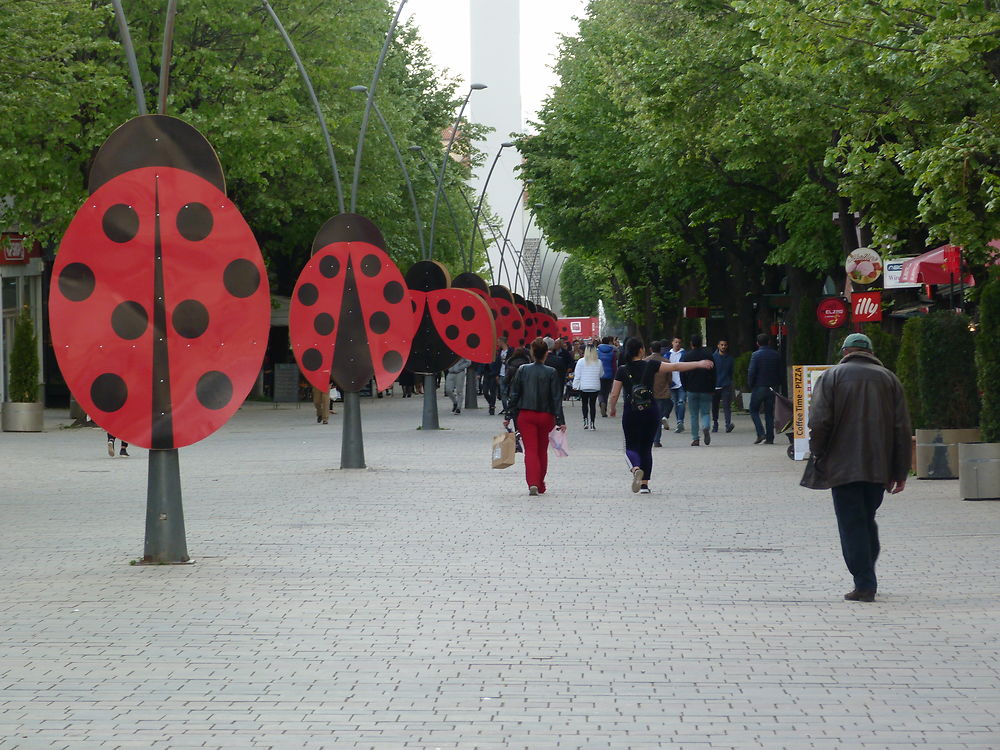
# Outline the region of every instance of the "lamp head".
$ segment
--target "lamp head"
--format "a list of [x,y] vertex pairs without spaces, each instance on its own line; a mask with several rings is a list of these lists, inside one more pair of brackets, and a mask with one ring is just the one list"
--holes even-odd
[[501,148],[515,147],[515,142],[511,141],[505,141],[500,144]]
[[357,85],[349,87],[349,90],[353,92],[359,93],[368,92],[368,87],[364,85]]
[[422,151],[422,146],[418,145],[412,145],[408,147],[408,150],[412,152],[417,153]]
[[488,88],[487,84],[479,83],[473,83],[470,85],[470,89],[475,91],[482,90]]

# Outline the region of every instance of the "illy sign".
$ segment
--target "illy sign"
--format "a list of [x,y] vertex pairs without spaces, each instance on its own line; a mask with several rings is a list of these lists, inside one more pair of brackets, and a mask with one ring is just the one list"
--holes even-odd
[[858,323],[863,322],[876,322],[882,320],[881,292],[869,292],[867,293],[855,293],[852,297],[852,322]]

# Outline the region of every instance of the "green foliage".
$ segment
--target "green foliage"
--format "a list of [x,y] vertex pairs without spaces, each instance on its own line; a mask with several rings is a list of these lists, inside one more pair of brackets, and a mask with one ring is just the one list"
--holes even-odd
[[922,317],[914,317],[907,320],[904,325],[894,369],[902,384],[905,397],[910,414],[912,424],[915,429],[923,429],[928,426],[924,417],[922,400],[919,393],[918,372],[918,353],[922,336],[922,328],[926,319]]
[[743,392],[748,392],[747,382],[748,372],[752,352],[748,351],[736,356],[734,364],[733,381],[734,389]]
[[25,305],[19,314],[14,332],[10,360],[10,371],[8,393],[9,400],[14,402],[31,403],[37,401],[40,370],[37,347],[37,339],[29,307]]
[[596,286],[588,280],[582,263],[572,258],[565,263],[560,275],[560,290],[562,306],[562,316],[567,317],[579,317],[596,316],[598,312],[598,302],[600,298],[600,294]]
[[863,331],[872,341],[874,353],[888,369],[895,371],[897,359],[899,355],[901,343],[899,337],[890,333],[882,323],[870,323],[863,326]]
[[968,428],[978,426],[979,400],[976,381],[975,345],[967,316],[949,311],[939,311],[928,316],[921,327],[917,355],[917,381],[922,407],[923,420],[930,429]]
[[796,314],[795,323],[795,335],[792,341],[791,352],[793,365],[805,365],[823,363],[827,358],[828,331],[817,321],[815,312],[816,306],[814,300],[808,297],[802,297]]
[[981,439],[987,442],[1000,442],[1000,276],[995,271],[992,278],[982,291],[980,298],[980,319],[976,339],[978,383],[981,394],[981,412],[980,417]]

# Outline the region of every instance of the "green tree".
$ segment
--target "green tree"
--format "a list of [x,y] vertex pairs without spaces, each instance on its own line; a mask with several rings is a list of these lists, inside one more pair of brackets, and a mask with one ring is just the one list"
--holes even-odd
[[31,403],[37,400],[40,370],[35,330],[29,307],[25,305],[19,314],[14,332],[10,360],[10,372],[8,394],[9,400],[14,402]]

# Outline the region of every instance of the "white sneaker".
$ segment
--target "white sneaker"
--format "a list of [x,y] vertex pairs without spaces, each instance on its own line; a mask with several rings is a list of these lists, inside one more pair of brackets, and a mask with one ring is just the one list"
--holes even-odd
[[114,441],[110,439],[107,443],[107,450],[109,457],[115,457],[114,445]]
[[539,494],[538,487],[533,485],[529,487],[529,496],[538,496]]
[[641,488],[641,483],[643,479],[643,470],[639,467],[633,467],[632,471],[633,477],[631,488],[633,493],[638,493]]
[[651,494],[651,491],[649,487],[643,487],[639,490],[639,494]]

